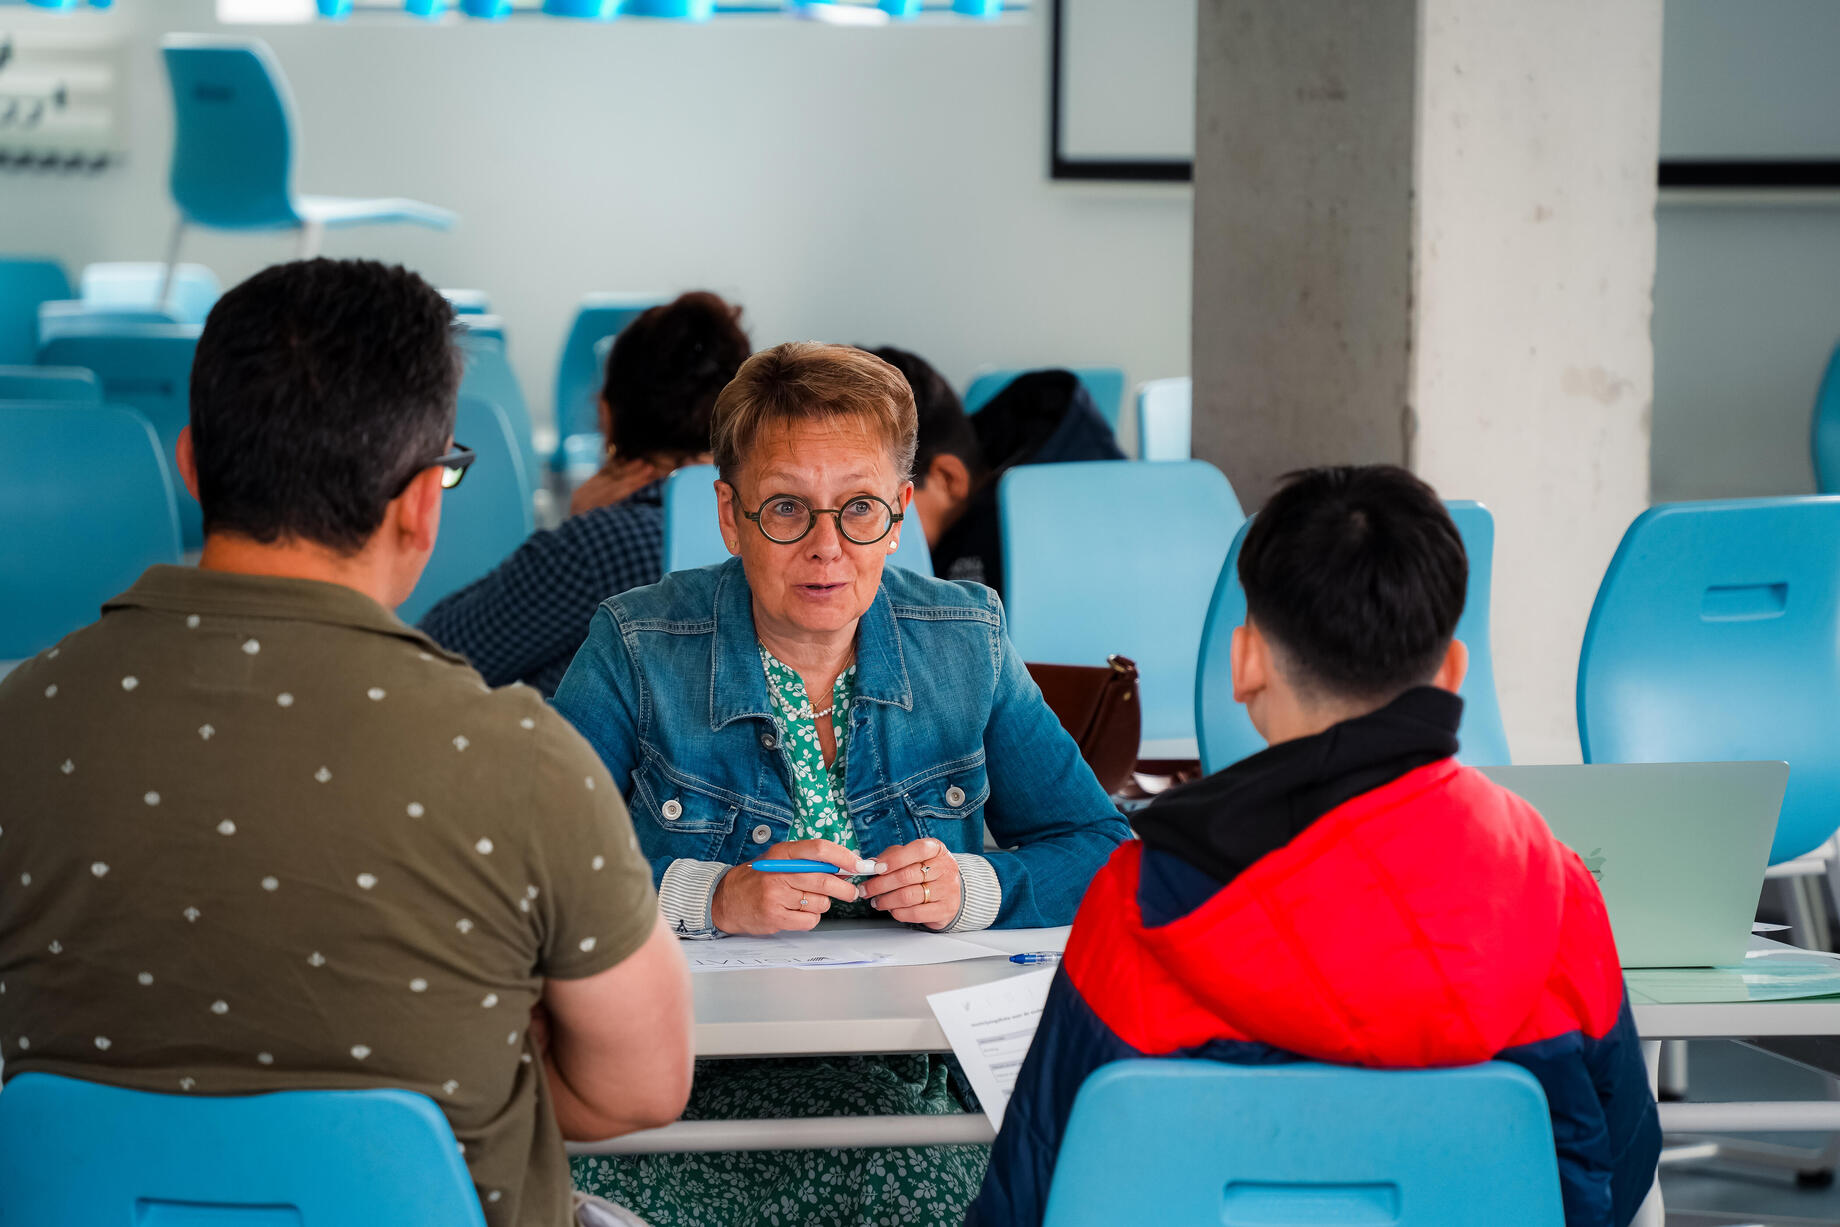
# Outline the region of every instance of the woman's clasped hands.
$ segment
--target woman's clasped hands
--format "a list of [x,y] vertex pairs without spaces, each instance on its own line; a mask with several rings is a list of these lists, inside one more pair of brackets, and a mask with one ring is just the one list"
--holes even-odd
[[[781,842],[766,850],[760,859],[796,859],[821,861],[838,866],[839,873],[765,873],[741,864],[723,875],[712,901],[712,922],[721,932],[739,935],[766,935],[779,932],[812,930],[834,901],[849,902],[865,899],[897,920],[943,930],[959,915],[962,887],[957,863],[937,839],[927,838],[889,848],[872,861],[826,839]],[[866,879],[859,886],[851,877]]]

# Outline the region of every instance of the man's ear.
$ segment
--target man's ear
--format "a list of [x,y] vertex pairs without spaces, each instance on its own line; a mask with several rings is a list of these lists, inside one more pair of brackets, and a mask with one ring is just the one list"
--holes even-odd
[[194,500],[198,499],[198,480],[191,428],[188,423],[181,431],[177,439],[175,449],[175,463],[184,486]]
[[930,489],[937,487],[955,504],[969,498],[971,482],[970,472],[963,459],[950,453],[939,453],[932,458],[925,475],[925,485]]
[[737,492],[728,482],[718,479],[714,484],[717,497],[720,532],[730,555],[740,554],[740,537]]
[[1453,638],[1447,649],[1443,661],[1430,681],[1432,685],[1453,693],[1458,692],[1468,672],[1469,656],[1467,646],[1462,641]]
[[441,467],[428,467],[416,475],[394,502],[396,509],[395,517],[400,543],[405,551],[426,554],[433,550],[438,533],[443,489]]
[[1233,630],[1230,647],[1230,668],[1234,699],[1243,705],[1248,704],[1270,686],[1272,679],[1272,665],[1270,645],[1255,625],[1249,621]]

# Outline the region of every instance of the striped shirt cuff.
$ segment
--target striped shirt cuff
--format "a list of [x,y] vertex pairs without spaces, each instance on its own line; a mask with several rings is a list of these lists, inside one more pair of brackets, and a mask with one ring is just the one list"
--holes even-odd
[[707,939],[724,936],[713,926],[712,913],[713,896],[722,878],[732,866],[721,862],[709,862],[690,859],[676,859],[666,868],[658,890],[660,911],[674,933],[681,938]]
[[994,924],[1000,911],[1002,891],[1000,881],[989,861],[984,856],[973,854],[957,854],[956,859],[961,877],[961,905],[958,917],[943,932],[967,932],[987,929]]

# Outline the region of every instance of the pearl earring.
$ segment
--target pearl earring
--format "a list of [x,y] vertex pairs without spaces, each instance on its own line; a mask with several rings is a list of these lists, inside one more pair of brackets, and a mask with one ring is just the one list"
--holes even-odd
[[887,548],[891,552],[895,551],[898,546],[898,539],[890,541]]

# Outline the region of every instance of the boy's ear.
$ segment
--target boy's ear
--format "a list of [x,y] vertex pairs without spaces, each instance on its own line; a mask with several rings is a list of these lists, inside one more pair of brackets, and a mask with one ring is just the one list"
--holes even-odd
[[1269,645],[1255,625],[1249,621],[1233,630],[1230,645],[1230,668],[1234,699],[1243,705],[1248,704],[1270,686],[1272,665]]
[[1466,644],[1453,638],[1438,669],[1431,679],[1431,684],[1452,693],[1458,692],[1468,672],[1469,656]]
[[175,445],[175,465],[186,489],[196,501],[198,497],[198,481],[194,447],[190,424],[182,428]]
[[950,453],[943,452],[936,455],[929,464],[926,484],[931,488],[936,483],[953,503],[963,502],[969,496],[971,483],[970,473],[963,459]]

